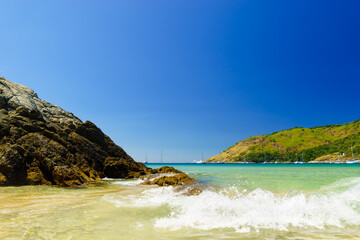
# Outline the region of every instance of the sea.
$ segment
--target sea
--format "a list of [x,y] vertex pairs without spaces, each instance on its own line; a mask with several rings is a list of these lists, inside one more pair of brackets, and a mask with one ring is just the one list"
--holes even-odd
[[82,188],[65,188],[44,186],[0,187],[0,239],[39,239],[94,240],[141,239],[148,240],[185,239],[193,240],[224,239],[360,239],[360,164],[185,164],[146,164],[153,169],[165,165],[174,167],[197,179],[202,192],[193,196],[184,188],[163,187],[139,185],[142,180],[104,179],[104,183],[98,183]]

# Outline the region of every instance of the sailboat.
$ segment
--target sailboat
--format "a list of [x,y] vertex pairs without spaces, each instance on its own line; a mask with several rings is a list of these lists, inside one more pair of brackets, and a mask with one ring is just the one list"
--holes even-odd
[[[222,156],[220,151],[219,157],[220,155],[220,160],[214,163],[217,164],[222,164],[225,162],[222,162]],[[201,151],[201,162],[199,163],[204,163],[202,160],[203,156]]]
[[244,156],[243,164],[248,164],[249,162],[247,156]]
[[346,164],[350,164],[359,163],[359,161],[357,160],[355,160],[353,151],[353,147],[351,145],[352,159],[351,160],[347,160],[346,163]]
[[225,162],[222,162],[222,157],[220,153],[220,161],[216,162],[218,164],[223,164]]
[[144,164],[148,163],[148,159],[147,154],[146,152],[145,161],[143,161]]
[[220,161],[216,162],[216,164],[223,164],[225,162],[222,162],[222,156],[220,154]]
[[266,156],[265,154],[264,159],[263,165],[264,164],[266,164],[267,163]]
[[193,163],[200,164],[204,163],[203,159],[203,155],[201,151],[200,154],[200,160],[199,161],[195,160],[194,159]]

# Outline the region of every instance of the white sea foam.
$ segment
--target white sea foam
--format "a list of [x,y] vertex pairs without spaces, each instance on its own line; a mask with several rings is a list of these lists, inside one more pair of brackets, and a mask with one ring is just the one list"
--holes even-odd
[[144,180],[138,179],[129,179],[113,178],[103,178],[102,180],[111,182],[111,184],[117,185],[134,186],[138,185],[143,182],[144,182]]
[[334,183],[327,186],[325,186],[321,189],[324,191],[337,191],[340,189],[345,189],[345,190],[350,187],[355,187],[358,185],[360,185],[360,178],[358,177],[354,177],[356,178],[349,178],[341,179],[335,182]]
[[134,186],[138,185],[143,182],[144,182],[144,180],[138,179],[134,180],[130,180],[126,179],[127,180],[117,180],[112,182],[112,184],[119,185]]
[[171,176],[176,175],[173,173],[163,173],[159,174],[154,174],[147,176],[147,179],[130,179],[112,178],[103,178],[102,180],[106,181],[110,181],[112,184],[119,185],[134,186],[138,185],[147,180],[151,181],[164,176]]
[[158,228],[166,228],[172,230],[184,228],[191,228],[204,230],[232,228],[239,232],[248,232],[253,230],[270,229],[285,231],[295,228],[310,228],[323,229],[328,226],[343,228],[349,225],[360,225],[360,178],[348,179],[349,185],[342,182],[333,184],[321,192],[305,194],[298,191],[289,192],[285,196],[277,195],[269,191],[259,189],[249,192],[239,191],[234,187],[218,192],[206,190],[197,196],[186,196],[174,191],[173,187],[159,188],[154,188],[144,191],[139,195],[122,196],[114,194],[105,196],[104,199],[113,203],[118,207],[158,207],[164,205],[169,206],[170,212],[167,216],[154,219],[154,226]]
[[180,193],[176,193],[173,189],[173,187],[160,187],[158,188],[152,188],[148,190],[142,192],[141,195],[131,195],[125,196],[114,193],[115,194],[108,194],[103,197],[104,200],[114,203],[116,207],[157,207],[168,203],[179,198]]

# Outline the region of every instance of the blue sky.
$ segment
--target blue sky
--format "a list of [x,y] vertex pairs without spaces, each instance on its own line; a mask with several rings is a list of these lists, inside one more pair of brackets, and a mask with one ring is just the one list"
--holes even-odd
[[299,1],[236,1],[192,0],[170,1],[164,0],[94,1],[88,0],[64,1],[6,1],[0,0],[1,13],[0,18],[0,72],[9,80],[23,84],[35,90],[41,98],[58,105],[80,117],[84,121],[90,119],[136,160],[144,161],[146,153],[150,162],[160,161],[161,150],[166,162],[189,162],[200,157],[200,152],[207,158],[248,137],[298,126],[308,127],[329,124],[344,123],[359,119],[360,83],[360,1],[309,0]]

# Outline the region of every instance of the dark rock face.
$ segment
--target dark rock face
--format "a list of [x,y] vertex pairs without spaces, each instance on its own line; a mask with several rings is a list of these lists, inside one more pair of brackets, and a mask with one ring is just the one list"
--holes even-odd
[[122,178],[143,175],[146,168],[144,164],[135,162],[122,148],[118,146],[94,124],[88,121],[84,123],[72,114],[50,103],[40,100],[35,92],[21,85],[13,83],[0,76],[0,185],[27,185],[48,184],[62,186],[76,186],[91,181],[99,180],[104,177]]

